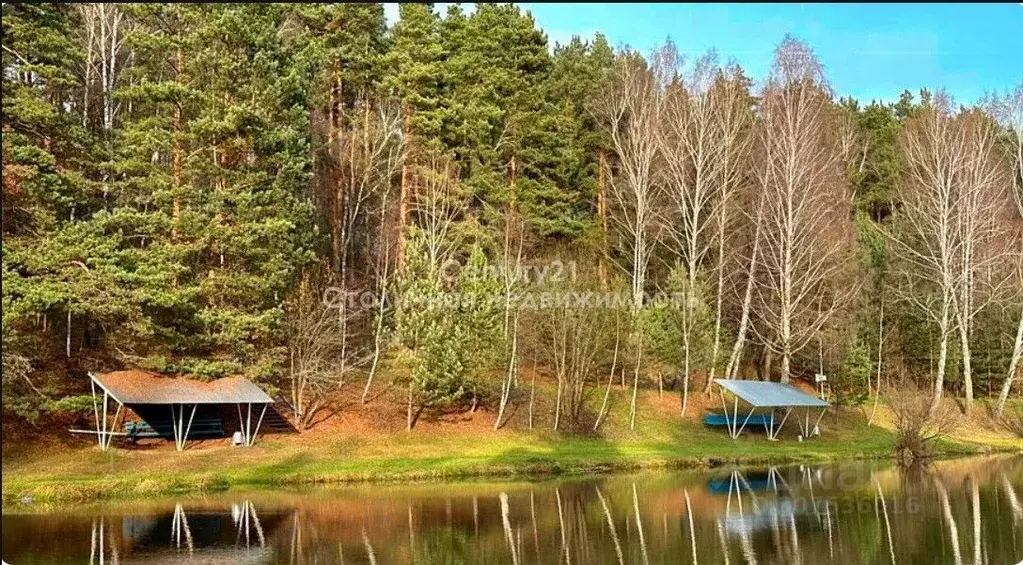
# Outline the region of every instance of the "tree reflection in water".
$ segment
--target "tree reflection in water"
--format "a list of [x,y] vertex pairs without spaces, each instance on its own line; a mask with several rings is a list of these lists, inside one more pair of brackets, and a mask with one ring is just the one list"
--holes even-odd
[[1019,562],[1023,554],[1023,511],[1019,491],[1023,484],[1023,457],[1002,457],[936,463],[932,468],[914,473],[870,463],[815,467],[803,466],[706,472],[654,473],[531,483],[364,486],[320,490],[210,494],[204,497],[117,503],[36,513],[5,513],[3,524],[3,559],[11,563],[264,563],[293,565],[319,563],[389,564],[393,563],[566,564],[747,563],[761,565],[804,563],[839,565],[874,563],[901,565],[944,563],[998,564]]

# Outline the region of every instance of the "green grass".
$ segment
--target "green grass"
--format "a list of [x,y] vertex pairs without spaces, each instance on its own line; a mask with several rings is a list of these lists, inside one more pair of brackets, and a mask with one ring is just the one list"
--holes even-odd
[[[270,487],[286,485],[372,481],[414,481],[469,478],[533,477],[570,474],[586,474],[645,468],[684,468],[775,463],[889,458],[893,452],[894,434],[880,427],[868,427],[857,411],[847,411],[837,423],[829,416],[822,421],[822,437],[798,443],[794,424],[781,441],[769,441],[761,434],[746,434],[732,442],[723,430],[707,429],[695,418],[680,422],[677,416],[657,416],[658,410],[643,410],[634,431],[629,429],[627,406],[621,405],[612,412],[599,437],[582,438],[540,429],[464,429],[453,423],[444,433],[429,430],[353,436],[342,433],[319,433],[314,441],[297,441],[294,435],[264,436],[251,448],[214,447],[176,452],[171,449],[98,451],[95,447],[66,449],[5,458],[3,472],[3,503],[8,506],[30,500],[34,503],[72,503],[97,499],[222,490],[234,487]],[[990,449],[1020,451],[1020,442],[1003,445],[944,440],[934,446],[940,456],[964,455]]]

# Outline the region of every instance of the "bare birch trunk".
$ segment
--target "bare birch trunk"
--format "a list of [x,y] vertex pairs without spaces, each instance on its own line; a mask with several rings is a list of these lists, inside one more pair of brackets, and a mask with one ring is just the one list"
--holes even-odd
[[494,425],[494,430],[498,430],[502,425],[506,407],[508,403],[517,367],[517,358],[518,316],[516,315],[512,323],[511,334],[511,351],[508,364],[507,375],[502,387],[502,391],[499,406],[499,410]]
[[758,258],[763,276],[758,278],[755,296],[759,323],[751,327],[763,343],[781,357],[781,382],[788,382],[792,372],[792,358],[803,349],[854,293],[857,280],[844,277],[851,263],[849,255],[854,244],[854,233],[835,141],[831,136],[833,108],[830,93],[821,65],[809,47],[788,36],[776,50],[771,74],[762,96],[758,150],[763,163],[757,170],[757,180],[763,199],[765,231]]
[[[879,332],[878,341],[878,356],[876,376],[876,384],[873,391],[874,397],[874,401],[871,413],[868,419],[867,425],[871,427],[879,404],[882,372],[882,361],[883,359],[882,352],[884,340],[883,341],[884,319],[884,304],[883,297],[880,306],[879,324],[878,325]],[[870,388],[868,382],[868,396],[870,393]]]
[[528,425],[530,430],[533,430],[534,414],[535,384],[536,368],[534,364],[532,379],[531,377],[530,401],[529,404],[529,421]]
[[386,231],[384,223],[387,205],[386,192],[382,198],[380,214],[380,237],[386,239],[379,245],[383,250],[383,257],[381,263],[381,271],[377,286],[378,290],[376,320],[374,332],[374,349],[370,368],[360,401],[365,405],[377,369],[382,349],[383,323],[389,266],[389,246],[385,236]]
[[717,374],[718,360],[721,347],[721,336],[724,287],[724,252],[725,230],[728,197],[723,187],[722,191],[723,195],[719,204],[717,241],[718,245],[718,262],[716,286],[715,315],[711,358],[709,374],[704,387],[704,394],[710,395],[713,383]]
[[407,431],[411,431],[413,427],[413,382],[410,377],[408,388],[407,405]]
[[638,383],[642,359],[643,347],[643,341],[642,336],[640,333],[634,372],[633,392],[632,390],[630,417],[630,429],[634,430],[635,426],[637,407]]
[[933,397],[929,409],[929,415],[934,415],[937,411],[940,405],[942,399],[948,354],[948,345],[951,320],[948,308],[945,308],[942,317],[939,321],[939,331],[941,335],[939,346],[939,357],[937,363]]
[[593,427],[593,431],[597,431],[606,413],[607,406],[609,399],[612,385],[617,367],[617,363],[620,344],[620,325],[618,324],[619,318],[616,317],[616,331],[615,344],[611,368],[608,379],[608,383],[606,388],[601,407]]
[[563,375],[559,372],[557,379],[556,402],[554,420],[553,429],[558,431],[560,423],[561,410],[563,391],[563,383],[564,379]]
[[747,272],[747,278],[744,293],[739,326],[736,337],[725,371],[725,379],[734,379],[738,372],[742,354],[747,336],[751,311],[753,293],[756,277],[757,258],[759,251],[761,235],[761,223],[760,204],[758,204],[758,211],[755,222],[753,247]]
[[1014,379],[1020,371],[1021,363],[1021,359],[1023,359],[1023,312],[1021,312],[1020,319],[1016,336],[1012,355],[1010,361],[1009,369],[1001,390],[996,408],[996,417],[1000,419],[1003,414],[1005,405],[1013,384]]

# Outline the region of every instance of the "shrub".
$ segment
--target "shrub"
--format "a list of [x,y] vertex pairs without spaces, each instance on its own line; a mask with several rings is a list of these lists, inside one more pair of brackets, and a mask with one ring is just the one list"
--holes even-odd
[[889,399],[888,404],[892,412],[896,431],[895,456],[898,462],[905,467],[920,462],[925,462],[932,457],[931,443],[935,440],[951,433],[958,427],[961,421],[961,415],[954,406],[941,403],[935,411],[930,411],[931,399],[930,394],[919,392],[913,385],[899,387],[900,391]]

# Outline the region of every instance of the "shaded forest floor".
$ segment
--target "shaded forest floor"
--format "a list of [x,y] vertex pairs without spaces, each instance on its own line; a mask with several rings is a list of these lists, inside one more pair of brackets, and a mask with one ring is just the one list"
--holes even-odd
[[[133,446],[115,441],[113,449],[101,453],[89,438],[68,439],[61,428],[48,443],[4,445],[3,476],[3,504],[87,501],[98,498],[153,495],[229,488],[366,481],[401,481],[491,477],[513,477],[592,473],[645,468],[679,468],[891,457],[894,441],[890,414],[882,403],[875,426],[866,426],[868,406],[831,412],[821,422],[821,437],[799,442],[796,422],[788,421],[779,441],[768,441],[761,430],[752,430],[733,442],[724,430],[704,427],[701,419],[707,408],[721,410],[720,398],[691,392],[686,418],[679,418],[680,400],[676,392],[641,389],[634,431],[629,424],[631,389],[613,386],[609,414],[598,432],[591,432],[594,414],[583,413],[575,433],[552,430],[554,384],[537,379],[532,426],[529,430],[529,382],[524,383],[502,429],[493,430],[497,411],[481,407],[475,412],[423,413],[412,432],[405,431],[405,408],[402,391],[380,386],[365,405],[360,403],[361,383],[351,385],[336,399],[339,409],[305,432],[261,435],[253,448],[233,448],[228,438],[190,442],[184,452],[176,452],[171,441],[147,440]],[[937,454],[947,456],[993,451],[1023,451],[1023,442],[990,420],[984,401],[979,401],[973,415],[952,437],[936,443]],[[604,392],[593,390],[587,405],[596,412]]]

